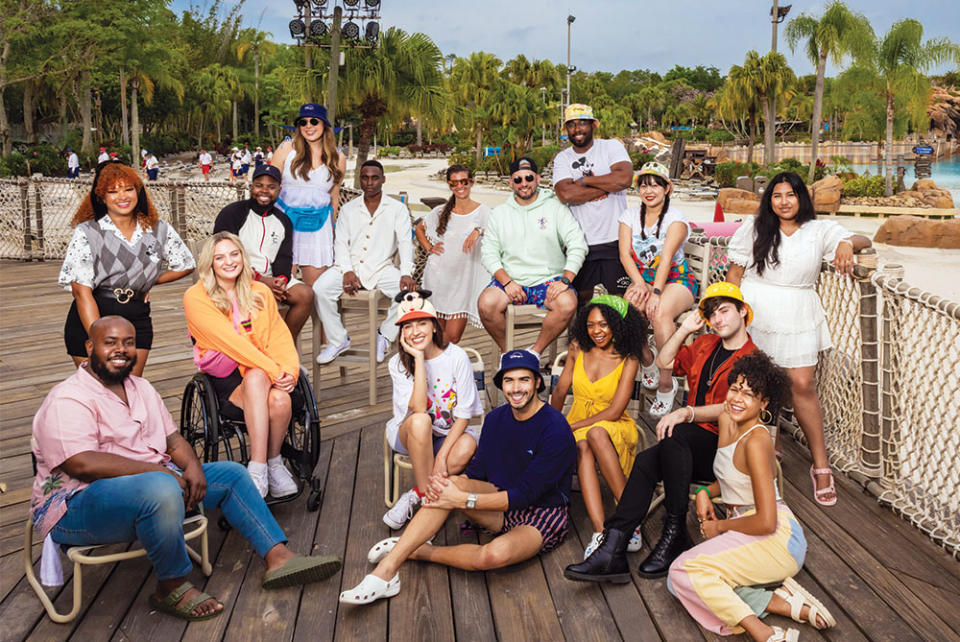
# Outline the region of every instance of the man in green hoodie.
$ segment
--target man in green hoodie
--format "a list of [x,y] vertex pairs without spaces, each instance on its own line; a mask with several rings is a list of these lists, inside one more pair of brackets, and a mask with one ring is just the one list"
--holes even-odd
[[512,197],[492,211],[485,230],[481,257],[484,265],[494,278],[478,299],[479,315],[484,326],[503,352],[506,348],[506,329],[505,312],[508,305],[534,304],[548,311],[536,342],[530,349],[538,355],[564,330],[577,309],[577,294],[570,286],[586,256],[587,246],[582,229],[569,210],[550,190],[540,189],[540,178],[535,160],[522,156],[510,164]]

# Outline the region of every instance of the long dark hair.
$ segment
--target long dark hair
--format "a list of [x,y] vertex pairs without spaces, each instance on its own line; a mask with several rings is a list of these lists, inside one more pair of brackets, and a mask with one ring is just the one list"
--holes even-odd
[[571,334],[584,352],[589,352],[595,345],[587,329],[587,320],[591,311],[595,308],[599,308],[611,331],[614,350],[624,358],[631,356],[641,359],[643,346],[647,343],[648,325],[646,318],[632,305],[627,307],[627,315],[623,317],[611,306],[599,303],[589,303],[580,310],[571,329]]
[[[399,341],[399,333],[397,342],[398,346],[398,353],[400,362],[408,376],[413,378],[415,366],[415,361],[413,356],[405,351]],[[442,330],[439,323],[436,319],[431,319],[433,326],[432,341],[441,350],[446,350],[447,344],[444,338]],[[400,332],[402,333],[403,327],[406,323],[400,326]]]
[[[444,205],[440,213],[436,230],[437,236],[443,236],[449,222],[452,210],[456,202],[456,195],[452,193],[450,197]],[[473,172],[468,166],[461,164],[455,164],[448,167],[446,171],[446,180],[449,181],[452,175],[456,173],[467,173],[468,179],[473,179]]]
[[780,219],[772,209],[772,196],[775,186],[780,183],[789,183],[798,199],[799,208],[795,220],[799,226],[817,217],[807,188],[800,176],[792,172],[781,172],[771,180],[763,193],[755,223],[755,236],[753,246],[753,259],[758,275],[762,275],[767,266],[779,265]]
[[[637,186],[657,184],[667,190],[670,184],[667,180],[658,175],[652,174],[643,174],[637,178]],[[670,200],[670,193],[665,193],[663,204],[657,222],[657,226],[655,235],[659,237],[660,232],[663,219],[669,208]],[[641,202],[640,210],[641,238],[646,239],[645,232],[646,204]]]

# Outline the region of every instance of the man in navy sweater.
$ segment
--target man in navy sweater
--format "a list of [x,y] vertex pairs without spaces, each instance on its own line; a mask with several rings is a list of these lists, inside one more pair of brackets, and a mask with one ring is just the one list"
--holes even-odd
[[[412,519],[401,537],[390,537],[375,545],[368,554],[368,560],[377,566],[358,586],[339,595],[341,603],[366,604],[377,599],[396,595],[400,589],[399,568],[406,559],[429,561],[467,570],[488,570],[515,564],[552,549],[561,543],[567,532],[568,508],[572,474],[576,461],[576,448],[570,427],[563,415],[541,400],[537,393],[544,389],[538,358],[527,350],[512,350],[503,355],[494,382],[503,392],[508,403],[490,412],[485,419],[477,452],[462,476],[433,476],[421,509]],[[442,527],[452,510],[462,510],[470,521],[498,535],[486,545],[433,546],[428,542]]]

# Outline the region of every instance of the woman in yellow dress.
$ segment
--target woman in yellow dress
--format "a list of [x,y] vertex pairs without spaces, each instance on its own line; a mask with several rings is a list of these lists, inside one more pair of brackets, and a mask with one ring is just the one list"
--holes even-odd
[[[642,315],[621,297],[610,295],[601,295],[593,298],[580,312],[571,330],[572,339],[563,370],[551,396],[551,405],[558,410],[562,410],[567,393],[573,386],[573,404],[567,417],[578,445],[578,476],[580,488],[594,532],[585,552],[586,558],[598,544],[605,522],[597,467],[617,501],[620,497],[633,463],[637,439],[637,426],[626,410],[640,363],[641,351],[647,341],[648,325]],[[642,544],[639,532],[635,532],[627,550],[638,551]]]

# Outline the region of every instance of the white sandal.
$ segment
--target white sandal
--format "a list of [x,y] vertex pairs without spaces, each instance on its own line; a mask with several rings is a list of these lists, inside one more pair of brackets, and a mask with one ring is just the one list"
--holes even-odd
[[641,373],[640,380],[643,387],[649,390],[656,390],[659,384],[659,369],[654,362],[648,366],[641,366]]
[[774,625],[772,628],[774,632],[767,640],[767,642],[798,642],[799,638],[799,633],[796,629],[790,628],[785,631],[781,628]]
[[[792,578],[787,578],[781,587],[773,592],[791,606],[791,617],[795,622],[808,623],[818,630],[834,627],[836,623],[835,619],[821,602],[808,591]],[[804,605],[809,607],[807,619],[801,618],[800,614]],[[818,615],[826,625],[821,628],[817,623]]]
[[392,550],[400,538],[398,537],[388,537],[374,545],[369,551],[367,556],[368,560],[371,564],[377,564]]
[[391,580],[387,581],[368,573],[357,586],[350,590],[340,593],[339,603],[352,604],[367,604],[381,598],[388,598],[397,595],[400,589],[400,579],[397,573]]

